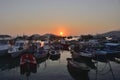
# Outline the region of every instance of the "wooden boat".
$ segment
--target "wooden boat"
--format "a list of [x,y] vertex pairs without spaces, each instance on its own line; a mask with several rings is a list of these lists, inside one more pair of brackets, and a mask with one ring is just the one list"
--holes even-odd
[[67,64],[67,68],[70,75],[76,80],[89,80],[89,79],[88,73],[90,69],[89,66],[88,68],[86,64],[82,63],[80,63],[76,62],[71,59],[67,59],[68,63]]
[[32,72],[35,73],[37,72],[37,63],[35,57],[31,54],[23,54],[20,59],[20,70],[21,74],[30,73]]
[[77,59],[85,61],[91,61],[91,59],[95,56],[90,52],[77,52],[73,51],[71,54],[73,55],[71,55],[73,59]]
[[90,69],[90,67],[85,64],[86,63],[76,61],[71,58],[67,58],[68,65],[74,68],[75,69],[85,70],[89,71]]

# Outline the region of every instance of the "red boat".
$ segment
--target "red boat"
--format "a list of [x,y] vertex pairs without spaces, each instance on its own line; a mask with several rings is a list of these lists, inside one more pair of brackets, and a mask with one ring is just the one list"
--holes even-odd
[[32,72],[35,73],[37,72],[37,63],[35,57],[31,54],[23,54],[20,59],[20,70],[21,74],[30,73]]

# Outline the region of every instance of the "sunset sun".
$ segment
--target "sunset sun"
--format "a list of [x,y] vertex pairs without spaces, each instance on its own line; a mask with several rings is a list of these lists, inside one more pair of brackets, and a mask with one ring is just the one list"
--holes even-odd
[[63,32],[58,33],[61,35],[59,36],[63,36]]

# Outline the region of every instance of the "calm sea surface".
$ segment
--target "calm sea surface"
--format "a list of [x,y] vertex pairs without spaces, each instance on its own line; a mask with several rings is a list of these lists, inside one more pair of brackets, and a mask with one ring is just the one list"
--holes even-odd
[[[8,57],[0,57],[0,80],[75,80],[73,76],[72,78],[72,74],[75,74],[73,73],[71,74],[68,70],[67,63],[67,62],[66,58],[70,58],[71,56],[70,52],[68,51],[63,51],[62,53],[61,51],[61,55],[60,59],[56,60],[52,60],[48,58],[43,59],[38,61],[37,70],[37,72],[35,73],[31,73],[30,76],[26,77],[27,76],[23,75],[20,74],[19,59],[15,59]],[[107,63],[102,62],[98,62],[98,66],[97,79],[96,76],[96,70],[92,70],[92,69],[88,72],[88,76],[90,80],[116,80],[120,80],[120,63],[112,61],[111,60],[110,65]],[[110,66],[111,64],[112,69],[111,71]],[[115,79],[113,79],[113,75],[114,75]],[[81,80],[83,79],[78,79]],[[113,70],[113,74],[112,73]]]

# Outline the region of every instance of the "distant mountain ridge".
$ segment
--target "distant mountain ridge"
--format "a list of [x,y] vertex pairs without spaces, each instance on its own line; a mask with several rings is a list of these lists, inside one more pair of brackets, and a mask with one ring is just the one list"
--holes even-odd
[[116,31],[112,31],[101,34],[102,35],[108,37],[120,37],[120,30]]

